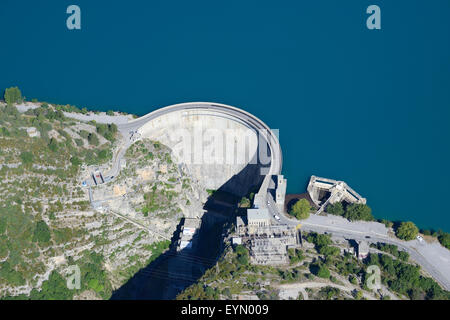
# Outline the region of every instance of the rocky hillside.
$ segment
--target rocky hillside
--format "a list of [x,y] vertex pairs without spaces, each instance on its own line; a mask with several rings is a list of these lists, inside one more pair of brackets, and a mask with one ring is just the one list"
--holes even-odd
[[[170,244],[169,240],[183,214],[190,216],[201,213],[202,193],[200,186],[191,180],[189,174],[170,160],[170,150],[156,142],[142,141],[135,144],[127,153],[127,166],[115,180],[92,189],[94,200],[102,202],[102,210],[93,210],[90,201],[88,188],[82,186],[82,182],[89,177],[89,173],[96,168],[109,168],[122,139],[115,125],[103,125],[92,122],[86,123],[64,117],[61,106],[43,105],[21,114],[14,106],[0,105],[0,298],[41,299],[107,299],[137,271],[159,256]],[[71,290],[65,284],[77,267],[81,274],[80,288]]]
[[[277,266],[252,265],[249,261],[249,250],[243,245],[231,246],[229,240],[227,249],[217,264],[206,272],[197,284],[191,286],[178,295],[177,299],[249,299],[254,300],[277,299],[324,300],[341,300],[366,299],[370,300],[387,299],[397,300],[402,299],[425,300],[432,299],[450,299],[450,293],[442,289],[435,281],[424,274],[419,267],[411,262],[407,253],[399,251],[394,245],[379,244],[371,249],[369,256],[363,260],[359,260],[348,250],[348,246],[342,242],[333,241],[330,235],[312,233],[303,235],[303,248],[288,249],[290,264]],[[367,284],[371,273],[367,273],[369,265],[380,269],[380,288],[371,290]]]

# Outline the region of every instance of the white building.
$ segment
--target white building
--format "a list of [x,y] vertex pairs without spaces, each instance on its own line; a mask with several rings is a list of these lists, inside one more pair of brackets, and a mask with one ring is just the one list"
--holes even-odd
[[242,238],[240,237],[233,237],[232,240],[232,244],[235,245],[241,245],[242,243]]
[[248,209],[247,211],[248,227],[248,231],[251,235],[251,233],[255,233],[258,228],[262,228],[267,227],[270,225],[270,216],[269,212],[267,208],[258,208],[256,209]]
[[195,243],[197,230],[199,229],[201,224],[201,220],[200,219],[192,218],[185,218],[184,224],[181,228],[181,233],[180,238],[178,242],[177,251],[180,251],[184,249],[191,249]]
[[368,256],[369,252],[369,246],[367,242],[363,241],[359,241],[357,242],[358,246],[357,252],[358,254],[358,259],[363,260],[361,259],[365,259]]
[[276,203],[281,210],[282,211],[284,210],[285,198],[286,195],[287,181],[284,177],[283,175],[278,175],[277,178],[276,197]]

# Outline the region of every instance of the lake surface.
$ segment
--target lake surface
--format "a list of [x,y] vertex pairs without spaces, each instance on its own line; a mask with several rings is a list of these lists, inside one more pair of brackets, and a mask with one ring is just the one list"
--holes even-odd
[[[288,179],[288,193],[303,193],[311,174],[345,181],[367,199],[376,217],[397,220],[412,220],[420,226],[450,231],[450,213],[446,202],[450,193],[450,25],[448,0],[414,1],[375,1],[381,8],[382,30],[366,29],[366,9],[372,2],[354,0],[284,1],[213,1],[209,0],[139,1],[48,1],[1,0],[0,5],[0,89],[17,84],[27,98],[101,110],[113,109],[142,115],[162,106],[189,101],[213,101],[238,106],[258,116],[274,129],[279,129],[284,158],[283,172]],[[80,5],[82,15],[82,31],[69,31],[66,27],[66,7],[72,4]]]

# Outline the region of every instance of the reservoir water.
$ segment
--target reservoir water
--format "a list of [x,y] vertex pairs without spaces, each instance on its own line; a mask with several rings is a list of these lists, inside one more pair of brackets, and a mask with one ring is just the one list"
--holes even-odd
[[[366,8],[373,3],[359,0],[279,1],[250,0],[131,1],[50,1],[2,0],[0,4],[0,88],[18,85],[27,98],[101,110],[113,109],[142,115],[162,106],[189,101],[212,101],[238,106],[258,116],[272,128],[279,129],[284,158],[283,172],[288,179],[288,193],[303,193],[311,174],[345,181],[366,198],[376,217],[394,220],[412,220],[421,227],[450,231],[450,214],[446,203],[450,193],[450,19],[450,2],[446,0],[416,1],[375,1],[381,9],[382,30],[368,30]],[[71,3],[81,6],[82,30],[69,31],[66,26],[66,9]]]

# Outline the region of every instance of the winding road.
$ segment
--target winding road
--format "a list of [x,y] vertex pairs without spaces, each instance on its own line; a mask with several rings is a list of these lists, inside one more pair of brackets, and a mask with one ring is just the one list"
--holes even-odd
[[372,222],[351,222],[341,217],[331,216],[311,215],[308,219],[301,221],[286,216],[285,214],[279,213],[271,195],[268,193],[269,208],[272,218],[275,213],[280,217],[280,222],[273,219],[273,223],[297,226],[301,224],[302,231],[332,234],[333,237],[348,240],[365,241],[371,243],[375,243],[379,242],[396,245],[400,249],[409,253],[411,259],[421,266],[424,270],[438,282],[447,290],[450,290],[450,251],[436,243],[430,245],[424,241],[415,240],[409,241],[403,241],[393,236],[389,236],[388,229],[380,223]]

